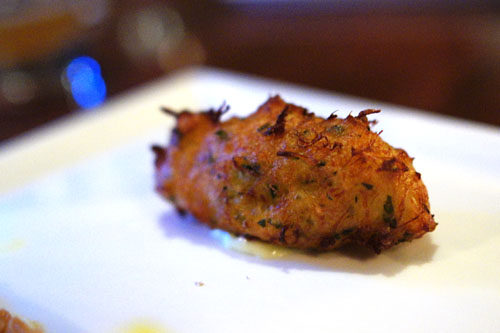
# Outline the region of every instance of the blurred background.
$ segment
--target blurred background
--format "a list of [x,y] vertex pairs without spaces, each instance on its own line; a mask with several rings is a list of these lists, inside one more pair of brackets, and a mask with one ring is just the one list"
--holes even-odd
[[0,142],[65,115],[80,112],[90,112],[111,97],[182,68],[195,65],[213,66],[409,106],[433,112],[500,126],[500,1],[467,1],[353,0],[349,1],[251,0],[172,1],[90,0],[0,0]]

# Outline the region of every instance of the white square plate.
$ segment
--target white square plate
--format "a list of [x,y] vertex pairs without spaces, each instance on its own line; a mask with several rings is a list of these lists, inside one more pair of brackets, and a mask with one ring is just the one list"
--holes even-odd
[[[61,121],[0,146],[0,306],[22,316],[39,322],[50,332],[321,332],[346,331],[421,332],[500,332],[500,132],[497,128],[440,117],[405,108],[217,70],[199,68],[184,71],[112,100],[99,109]],[[305,107],[319,115],[326,116],[337,109],[339,117],[368,108],[381,108],[384,112],[371,117],[380,120],[375,130],[384,130],[382,137],[393,145],[404,148],[411,155],[428,188],[433,212],[439,225],[435,231],[412,243],[400,245],[379,255],[353,249],[313,256],[295,252],[280,259],[263,259],[224,248],[209,229],[190,218],[182,218],[153,191],[153,156],[148,147],[154,143],[165,143],[174,121],[157,110],[161,104],[175,109],[218,107],[224,100],[233,107],[226,117],[250,114],[271,95],[277,93],[288,101]]]

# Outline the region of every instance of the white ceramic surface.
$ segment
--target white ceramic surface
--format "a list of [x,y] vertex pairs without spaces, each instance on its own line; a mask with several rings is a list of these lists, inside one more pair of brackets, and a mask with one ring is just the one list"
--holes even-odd
[[[103,332],[138,331],[141,325],[158,332],[316,332],[353,331],[418,332],[500,332],[500,130],[395,106],[216,70],[200,68],[182,72],[112,100],[101,108],[79,116],[65,119],[0,146],[0,306],[43,324],[48,332]],[[340,117],[368,108],[382,108],[375,130],[384,130],[382,137],[417,158],[414,162],[429,190],[432,210],[439,224],[435,232],[409,244],[402,244],[377,256],[355,248],[314,256],[297,253],[274,260],[267,260],[225,249],[208,229],[191,218],[182,218],[153,191],[151,143],[165,143],[173,121],[158,111],[159,104],[175,108],[206,108],[220,105],[224,100],[233,107],[226,117],[251,113],[270,95],[275,93],[320,115],[327,116],[336,109]]]

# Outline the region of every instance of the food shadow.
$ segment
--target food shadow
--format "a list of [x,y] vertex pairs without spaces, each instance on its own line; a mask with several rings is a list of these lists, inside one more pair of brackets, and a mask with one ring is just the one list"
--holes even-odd
[[197,246],[202,246],[217,249],[228,256],[256,264],[271,266],[288,272],[294,270],[336,271],[354,274],[371,275],[395,276],[411,266],[418,266],[430,263],[437,249],[437,245],[432,242],[432,237],[427,235],[410,243],[403,243],[378,255],[371,250],[360,246],[349,245],[334,251],[323,253],[310,253],[299,250],[292,250],[289,255],[278,258],[267,259],[225,248],[222,243],[211,235],[212,230],[206,225],[197,221],[194,217],[188,214],[182,216],[173,209],[161,215],[159,223],[161,228],[167,238],[176,239],[184,239]]

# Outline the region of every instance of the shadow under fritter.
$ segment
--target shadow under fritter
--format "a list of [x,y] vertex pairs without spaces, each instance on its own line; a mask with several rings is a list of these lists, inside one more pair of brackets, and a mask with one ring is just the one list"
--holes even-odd
[[409,267],[423,265],[431,261],[438,247],[433,243],[430,235],[426,235],[422,238],[409,243],[403,243],[378,255],[369,249],[354,245],[348,245],[334,251],[322,253],[310,253],[298,250],[294,250],[284,257],[267,259],[225,248],[220,242],[211,236],[211,228],[199,222],[189,214],[182,216],[173,210],[169,210],[160,217],[159,224],[166,237],[172,239],[184,239],[195,245],[218,249],[226,255],[256,264],[271,266],[288,272],[294,270],[332,271],[366,275],[383,275],[389,277],[397,275]]

